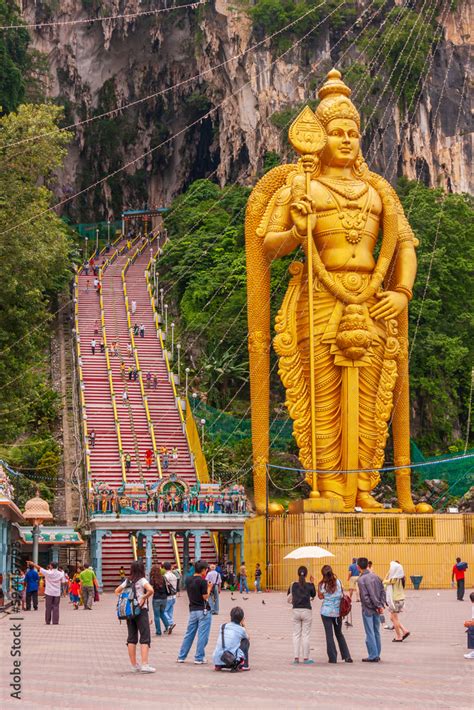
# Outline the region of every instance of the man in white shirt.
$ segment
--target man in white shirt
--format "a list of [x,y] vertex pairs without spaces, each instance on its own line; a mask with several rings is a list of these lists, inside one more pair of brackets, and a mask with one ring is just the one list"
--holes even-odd
[[215,564],[210,564],[210,570],[205,578],[207,582],[213,585],[209,597],[209,603],[211,607],[211,614],[218,615],[219,611],[219,599],[220,589],[222,584],[222,580],[221,575],[217,572]]
[[53,625],[59,624],[59,607],[61,596],[61,585],[65,582],[64,572],[58,569],[58,562],[50,562],[49,569],[45,569],[31,561],[27,563],[34,566],[45,579],[45,621],[47,625],[51,624],[51,619]]

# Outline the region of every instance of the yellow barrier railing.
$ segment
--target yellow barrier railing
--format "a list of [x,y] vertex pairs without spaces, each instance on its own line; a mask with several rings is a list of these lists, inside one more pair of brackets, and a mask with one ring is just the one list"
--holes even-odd
[[83,426],[85,458],[85,468],[87,487],[89,491],[92,487],[91,478],[91,469],[89,449],[89,440],[86,408],[85,403],[83,371],[82,364],[80,335],[78,314],[79,286],[79,274],[82,268],[81,266],[76,273],[74,281],[74,319],[76,335],[76,349],[78,368],[80,399],[80,406]]
[[206,459],[202,450],[201,442],[199,434],[190,405],[189,400],[186,400],[186,433],[190,450],[194,458],[197,477],[201,483],[208,483],[210,480],[208,467]]
[[180,573],[181,575],[182,573],[182,567],[180,558],[179,554],[179,550],[176,538],[176,533],[171,531],[170,536],[175,556],[177,566]]
[[123,482],[126,482],[126,471],[120,425],[113,382],[112,371],[108,346],[105,319],[105,313],[103,304],[102,285],[102,276],[104,272],[118,257],[118,255],[121,250],[117,250],[110,259],[106,260],[99,272],[99,281],[101,288],[99,299],[101,323],[102,335],[106,361],[106,367],[108,376],[109,388],[111,398],[118,445]]
[[129,303],[126,282],[126,274],[130,266],[149,244],[145,241],[127,261],[121,273],[122,281],[122,285],[124,297],[128,328],[137,371],[138,371],[139,383],[152,444],[158,474],[160,479],[163,477],[159,452],[157,446],[154,427],[149,408],[148,401],[143,382],[143,376],[140,364],[138,352],[135,342],[129,307]]

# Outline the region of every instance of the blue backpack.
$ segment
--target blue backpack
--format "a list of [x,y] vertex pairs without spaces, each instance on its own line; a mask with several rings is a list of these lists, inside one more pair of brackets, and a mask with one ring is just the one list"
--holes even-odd
[[119,620],[130,620],[134,619],[140,615],[141,609],[138,602],[135,584],[126,579],[126,585],[119,595],[117,603],[117,616]]

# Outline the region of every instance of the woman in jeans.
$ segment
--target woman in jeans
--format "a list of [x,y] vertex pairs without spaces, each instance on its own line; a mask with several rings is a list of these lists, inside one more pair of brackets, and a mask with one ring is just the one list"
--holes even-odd
[[327,651],[329,663],[337,663],[337,652],[333,632],[337,640],[342,659],[348,663],[353,663],[348,647],[342,631],[342,618],[340,614],[340,607],[343,596],[342,584],[337,578],[329,565],[324,565],[321,570],[322,574],[322,578],[318,586],[318,597],[323,600],[321,608],[321,618],[325,629]]
[[162,621],[165,629],[165,633],[168,633],[169,622],[165,612],[168,599],[168,592],[164,577],[161,572],[161,568],[157,565],[153,565],[150,574],[150,583],[153,589],[153,599],[152,601],[155,625],[156,635],[162,635],[160,620]]
[[288,599],[293,608],[293,623],[294,665],[299,664],[300,660],[300,652],[302,647],[303,664],[309,665],[315,662],[309,658],[312,615],[311,600],[315,598],[316,592],[312,577],[310,577],[310,583],[306,582],[308,571],[305,566],[298,567],[298,581],[293,583],[288,590]]
[[[149,664],[148,661],[150,642],[150,627],[148,613],[148,598],[153,594],[153,590],[146,578],[143,564],[135,560],[131,565],[130,575],[115,590],[115,595],[120,595],[123,589],[132,584],[135,589],[136,595],[141,611],[139,615],[132,619],[127,619],[127,625],[128,633],[127,644],[129,656],[133,671],[147,673],[153,673],[156,669]],[[141,665],[137,663],[136,649],[139,635],[140,636],[141,658]]]

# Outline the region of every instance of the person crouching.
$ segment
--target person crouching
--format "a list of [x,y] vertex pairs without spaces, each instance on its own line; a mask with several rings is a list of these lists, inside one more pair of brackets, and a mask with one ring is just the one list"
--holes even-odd
[[230,622],[222,624],[219,630],[216,647],[213,656],[216,671],[220,671],[224,669],[232,671],[246,671],[250,670],[249,661],[249,648],[250,644],[248,634],[245,628],[244,615],[244,610],[240,607],[233,607],[230,613]]

